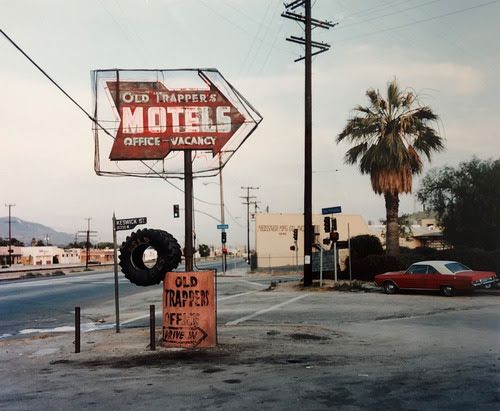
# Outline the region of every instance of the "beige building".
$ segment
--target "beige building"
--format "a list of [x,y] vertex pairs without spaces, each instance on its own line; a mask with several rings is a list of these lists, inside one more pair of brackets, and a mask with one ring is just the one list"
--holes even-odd
[[[267,268],[302,265],[304,261],[303,250],[304,233],[303,214],[275,214],[262,213],[256,214],[255,223],[255,248],[257,256],[257,268]],[[372,234],[364,220],[360,215],[340,214],[329,215],[337,220],[337,230],[339,233],[339,240],[344,241],[348,240],[348,236],[354,236],[364,234]],[[315,226],[315,242],[322,244],[322,239],[329,237],[324,231],[324,215],[317,214],[312,216],[313,225]],[[294,241],[293,234],[294,229],[298,229],[298,235],[297,242]],[[296,244],[296,250],[289,249]]]

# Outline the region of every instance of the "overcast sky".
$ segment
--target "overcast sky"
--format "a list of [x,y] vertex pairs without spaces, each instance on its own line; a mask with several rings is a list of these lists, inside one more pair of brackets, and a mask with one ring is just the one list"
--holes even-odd
[[[253,192],[262,208],[274,213],[301,213],[303,209],[303,133],[304,65],[292,61],[302,55],[301,46],[285,41],[286,36],[303,34],[301,24],[279,17],[284,8],[281,0],[148,0],[24,1],[0,0],[0,27],[89,112],[92,108],[90,70],[109,68],[157,68],[216,67],[264,117],[262,124],[230,160],[223,173],[229,245],[245,244],[246,232],[246,207],[242,204],[243,186],[261,187]],[[313,59],[313,211],[319,213],[323,207],[340,205],[346,214],[361,214],[368,222],[385,218],[384,200],[372,192],[368,176],[361,175],[356,167],[343,164],[346,147],[333,142],[357,104],[367,104],[365,92],[370,87],[382,89],[396,76],[402,86],[415,89],[440,117],[439,130],[446,140],[446,151],[434,155],[430,165],[426,161],[424,174],[432,167],[458,164],[475,156],[484,159],[499,156],[500,87],[498,83],[500,19],[500,1],[476,0],[315,0],[312,17],[340,23],[333,30],[314,29],[312,39],[332,44],[331,50]],[[91,122],[24,57],[4,37],[0,35],[0,140],[1,202],[15,204],[12,215],[70,233],[85,229],[88,216],[101,241],[112,240],[111,219],[114,210],[118,218],[148,216],[150,228],[167,229],[183,244],[183,219],[173,219],[172,207],[176,202],[183,208],[183,192],[158,179],[98,177],[93,170],[94,147]],[[195,200],[197,241],[215,245],[220,239],[216,224],[220,215],[218,178],[195,181],[195,196],[213,205]],[[400,214],[422,209],[411,194],[401,197]],[[182,180],[171,181],[182,189]],[[414,191],[420,186],[416,177]]]

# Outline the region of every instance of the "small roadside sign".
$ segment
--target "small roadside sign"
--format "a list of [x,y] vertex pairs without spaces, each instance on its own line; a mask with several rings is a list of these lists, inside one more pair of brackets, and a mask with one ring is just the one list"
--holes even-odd
[[115,228],[117,231],[124,230],[130,230],[134,228],[138,225],[147,223],[147,217],[137,217],[139,218],[118,219],[115,220]]
[[337,213],[341,213],[342,211],[341,206],[333,206],[335,207],[322,208],[322,215],[333,214]]
[[221,229],[224,230],[229,228],[229,225],[227,224],[218,224],[217,227],[217,229]]

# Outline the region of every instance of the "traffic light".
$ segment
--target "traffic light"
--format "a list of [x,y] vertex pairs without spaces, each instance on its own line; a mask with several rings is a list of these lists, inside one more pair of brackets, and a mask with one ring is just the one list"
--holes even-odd
[[337,231],[337,222],[336,218],[332,218],[332,231]]
[[324,231],[327,233],[331,231],[331,219],[328,215],[328,217],[324,217]]
[[180,214],[179,213],[179,206],[178,204],[174,204],[173,207],[173,214],[174,218],[179,218]]
[[296,241],[298,238],[298,229],[294,229],[293,232],[293,239]]
[[225,244],[227,240],[227,236],[225,231],[222,231],[221,234],[221,240],[222,244]]
[[336,231],[334,231],[330,233],[330,240],[335,243],[336,242],[339,240],[339,233]]

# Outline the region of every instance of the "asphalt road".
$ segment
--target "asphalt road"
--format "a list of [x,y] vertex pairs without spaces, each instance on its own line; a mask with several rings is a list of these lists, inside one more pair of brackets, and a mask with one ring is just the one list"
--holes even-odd
[[[216,349],[147,351],[148,333],[143,323],[149,303],[160,304],[162,294],[153,288],[127,297],[123,305],[123,319],[134,327],[124,329],[119,335],[108,329],[84,333],[81,354],[72,353],[72,333],[41,335],[37,338],[0,339],[0,409],[38,409],[41,402],[50,408],[104,409],[249,410],[262,409],[275,410],[334,409],[421,410],[438,409],[461,410],[497,410],[500,403],[498,371],[500,332],[498,296],[489,292],[448,298],[432,293],[408,293],[388,296],[379,292],[343,292],[314,288],[303,289],[279,277],[241,274],[218,278],[218,325],[219,343]],[[86,310],[88,317],[102,318],[104,324],[113,323],[113,301],[107,301]],[[272,278],[283,281],[278,287],[268,287]]]
[[[0,338],[23,335],[31,332],[70,327],[74,326],[74,308],[79,306],[83,310],[84,316],[83,321],[94,322],[102,320],[90,314],[85,319],[85,312],[97,306],[114,302],[114,275],[112,271],[102,271],[63,276],[0,282]],[[147,288],[132,285],[120,272],[119,277],[119,292],[121,304],[126,305],[126,300],[133,295],[143,293]],[[228,276],[236,270],[240,270],[247,265],[243,259],[228,263]],[[218,261],[197,264],[200,269],[208,268],[222,270]],[[138,325],[131,322],[127,326]]]

